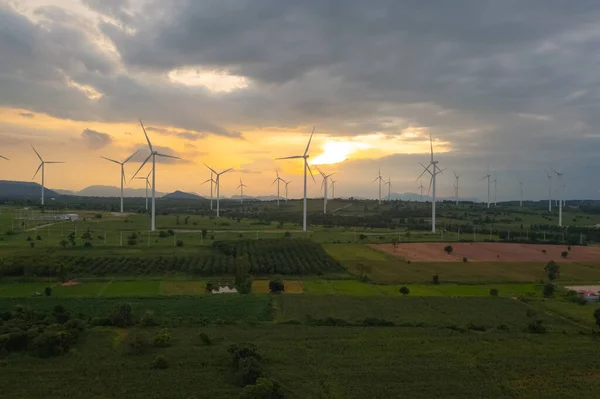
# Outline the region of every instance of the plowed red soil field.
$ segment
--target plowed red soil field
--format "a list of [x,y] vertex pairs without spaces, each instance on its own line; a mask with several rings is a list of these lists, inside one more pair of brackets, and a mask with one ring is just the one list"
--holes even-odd
[[[495,261],[502,262],[544,262],[552,260],[563,262],[600,262],[600,247],[573,246],[568,256],[564,260],[560,254],[568,249],[566,245],[548,245],[501,243],[408,243],[404,244],[398,244],[395,252],[392,244],[375,244],[370,246],[390,254],[400,256],[413,262],[437,262],[441,261],[452,262],[462,261],[463,258],[467,258],[469,262],[491,262]],[[450,244],[453,248],[452,254],[448,255],[443,249]]]

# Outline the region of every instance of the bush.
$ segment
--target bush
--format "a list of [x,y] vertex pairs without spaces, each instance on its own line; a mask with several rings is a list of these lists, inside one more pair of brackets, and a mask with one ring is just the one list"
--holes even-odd
[[546,333],[548,331],[547,330],[543,325],[542,321],[538,319],[535,320],[528,324],[527,330],[529,333],[542,334]]
[[404,295],[408,295],[410,293],[410,289],[407,287],[404,286],[399,289],[399,292]]
[[140,320],[140,325],[141,325],[145,327],[157,326],[158,324],[156,321],[154,312],[150,310],[146,310],[148,311],[145,311]]
[[548,262],[544,269],[546,271],[549,281],[553,281],[560,276],[560,267],[556,262],[552,261]]
[[208,346],[212,345],[212,341],[211,339],[206,333],[202,332],[199,335],[200,340],[201,340],[204,345]]
[[498,289],[493,288],[489,290],[489,292],[490,296],[494,296],[495,297],[499,295],[499,293]]
[[208,281],[206,284],[205,288],[205,292],[211,294],[214,289],[214,284],[212,282]]
[[239,363],[241,359],[253,357],[259,361],[263,358],[258,354],[257,349],[255,345],[250,343],[245,343],[243,344],[233,344],[229,346],[228,351],[232,356],[232,364],[234,368],[238,368]]
[[125,327],[130,326],[134,324],[131,305],[127,303],[118,304],[112,309],[110,317],[111,325],[119,327]]
[[287,230],[284,234],[284,237],[287,238],[291,238],[291,233],[288,231]]
[[260,362],[256,358],[252,357],[247,357],[239,360],[238,366],[234,371],[234,380],[237,385],[242,387],[256,383],[258,378],[262,377],[262,368]]
[[153,343],[155,347],[168,347],[170,343],[171,335],[170,331],[166,329],[162,329],[155,335],[153,339]]
[[394,322],[383,319],[375,318],[365,318],[362,323],[363,326],[368,327],[374,326],[385,327],[391,327],[396,326]]
[[43,238],[39,235],[37,235],[36,238],[36,240],[41,241],[42,239]]
[[240,393],[239,399],[262,399],[266,398],[273,399],[284,399],[285,395],[284,391],[281,385],[277,382],[273,380],[266,378],[259,378],[254,385],[250,385],[246,386],[241,394]]
[[439,277],[438,275],[434,275],[432,278],[432,280],[433,284],[438,285],[439,285],[440,281],[439,283]]
[[90,321],[90,325],[95,326],[107,326],[111,325],[111,321],[110,318],[106,317],[92,317]]
[[151,368],[156,369],[166,369],[170,366],[169,365],[165,357],[161,355],[157,355],[151,364]]
[[564,259],[565,258],[569,255],[569,252],[567,251],[563,251],[562,253],[561,251],[561,255]]
[[92,247],[92,243],[88,241],[87,240],[84,244],[85,249],[86,248],[90,248]]
[[127,244],[131,246],[137,245],[137,240],[133,238],[129,238],[127,241]]
[[159,231],[159,237],[161,238],[165,238],[169,236],[169,233],[166,231],[163,230]]
[[453,247],[450,245],[448,245],[444,247],[444,251],[449,255],[452,254],[453,250]]
[[543,290],[543,296],[547,298],[553,297],[555,291],[555,287],[554,284],[550,283],[548,283],[544,285]]
[[123,353],[131,355],[138,355],[142,354],[146,352],[150,346],[150,342],[147,336],[143,332],[135,331],[131,331],[126,337],[123,341],[121,345]]
[[280,280],[273,280],[269,282],[269,291],[272,293],[280,293],[285,291],[284,283]]
[[30,347],[31,351],[36,355],[40,357],[48,357],[61,354],[68,351],[70,344],[71,338],[66,330],[53,329],[48,328],[32,340]]
[[35,246],[35,242],[30,242],[30,248],[34,248]]
[[46,287],[44,290],[45,295],[49,297],[50,295],[51,297],[52,292],[52,288],[50,287]]
[[176,242],[176,246],[179,247],[183,247],[184,243],[183,240],[177,240]]

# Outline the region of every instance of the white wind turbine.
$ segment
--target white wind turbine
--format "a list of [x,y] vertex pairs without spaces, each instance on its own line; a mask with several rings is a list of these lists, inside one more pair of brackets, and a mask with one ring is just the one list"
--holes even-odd
[[332,173],[328,175],[324,173],[321,169],[317,167],[317,169],[322,176],[323,177],[323,181],[321,187],[323,189],[324,195],[324,214],[328,213],[327,212],[328,189],[329,184],[328,183],[329,178],[336,173]]
[[391,176],[390,174],[389,179],[387,182],[383,182],[388,186],[388,202],[391,201],[391,189],[392,185],[391,180]]
[[420,185],[419,185],[418,189],[420,189],[420,202],[424,201],[423,200],[423,192],[424,186],[422,185],[422,181],[419,181]]
[[332,199],[335,199],[335,185],[337,182],[337,181],[332,179],[331,182],[332,195]]
[[497,179],[495,173],[494,176],[494,206],[497,206]]
[[242,205],[243,203],[243,193],[244,187],[247,187],[247,185],[243,184],[241,177],[240,179],[240,185],[236,188],[239,189],[240,189],[240,199]]
[[491,180],[491,176],[492,176],[489,170],[489,164],[487,173],[482,179],[482,180],[487,179],[487,208],[491,207],[490,206],[490,198]]
[[151,188],[151,184],[149,180],[150,175],[152,172],[151,170],[146,177],[135,177],[135,179],[140,179],[145,181],[145,191],[146,189],[145,196],[145,209],[148,210],[148,200],[149,196],[148,195],[148,190],[150,186]]
[[453,173],[455,177],[455,183],[454,187],[455,193],[455,200],[457,206],[459,202],[459,181],[460,175],[458,175],[454,170]]
[[114,163],[120,165],[120,171],[121,169],[120,178],[120,213],[122,214],[124,211],[123,207],[124,189],[125,179],[125,174],[124,165],[134,156],[139,152],[139,151],[140,150],[136,151],[130,156],[123,161],[121,162],[102,156],[100,157],[102,158],[109,161]]
[[292,182],[290,181],[284,181],[285,187],[285,199],[287,203],[288,200],[288,185]]
[[384,181],[381,175],[381,171],[379,167],[378,174],[378,176],[372,182],[379,181],[378,192],[378,203],[381,204],[381,186]]
[[45,186],[45,165],[48,164],[60,164],[65,162],[53,161],[44,161],[40,155],[37,151],[33,146],[31,146],[34,151],[41,162],[32,179],[35,179],[41,168],[42,173],[41,174],[41,205],[43,206],[45,203],[45,192],[44,194]]
[[[421,175],[417,178],[417,182],[426,172],[430,174],[431,178],[430,183],[430,187],[432,187],[432,233],[436,233],[436,176],[442,173],[446,169],[441,170],[438,165],[440,163],[436,160],[434,160],[433,145],[431,134],[430,135],[430,144],[431,154],[430,163],[426,166],[420,163],[424,170]],[[429,169],[431,166],[432,170]]]
[[213,169],[208,166],[208,165],[204,164],[216,177],[215,185],[216,185],[217,196],[216,200],[217,204],[217,215],[215,216],[219,217],[220,215],[220,179],[221,175],[222,175],[234,169],[230,168],[218,173]]
[[210,208],[212,211],[213,207],[213,184],[216,184],[216,182],[213,177],[213,173],[211,170],[211,175],[210,179],[208,179],[201,184],[202,185],[210,182]]
[[563,197],[563,184],[562,177],[564,173],[559,172],[553,169],[551,169],[557,176],[559,189],[558,190],[558,194],[559,200],[558,204],[559,210],[559,227],[562,227],[562,211],[564,198]]
[[311,141],[314,134],[315,129],[314,126],[307,145],[305,151],[303,155],[291,156],[289,157],[277,158],[277,160],[288,159],[303,159],[304,165],[304,196],[303,219],[303,231],[307,231],[307,168],[310,173],[314,182],[314,177],[308,163],[309,154],[308,153]]
[[272,185],[276,183],[277,183],[277,206],[279,206],[280,202],[280,182],[285,182],[284,180],[280,178],[277,167],[276,170],[276,178],[273,182]]
[[546,174],[548,179],[549,187],[549,197],[548,202],[549,200],[548,208],[549,206],[549,212],[552,212],[552,175],[546,171],[545,172]]
[[151,231],[156,231],[156,165],[156,156],[177,159],[182,159],[178,157],[160,153],[154,150],[141,119],[139,119],[144,134],[147,141],[150,152],[149,156],[146,158],[140,167],[131,179],[135,178],[140,171],[151,158],[152,160],[152,166],[151,170],[152,178],[152,199],[151,222]]
[[523,184],[521,180],[519,180],[520,192],[520,205],[518,206],[522,207],[523,201]]

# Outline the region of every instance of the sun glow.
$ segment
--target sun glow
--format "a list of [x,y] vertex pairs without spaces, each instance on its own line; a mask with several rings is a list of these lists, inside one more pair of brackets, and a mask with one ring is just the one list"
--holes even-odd
[[358,151],[371,148],[371,146],[364,143],[348,141],[344,142],[336,141],[328,141],[322,146],[323,152],[310,161],[310,164],[318,165],[327,164],[336,164],[345,161],[352,154]]
[[189,86],[203,86],[213,92],[223,92],[228,93],[237,90],[247,88],[249,82],[247,78],[242,76],[231,75],[223,71],[209,71],[196,68],[180,68],[170,71],[168,76],[171,81]]

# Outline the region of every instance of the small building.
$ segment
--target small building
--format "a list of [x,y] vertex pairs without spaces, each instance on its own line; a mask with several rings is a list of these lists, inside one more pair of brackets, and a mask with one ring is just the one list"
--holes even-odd
[[223,286],[225,287],[219,287],[219,289],[217,290],[213,290],[212,293],[215,294],[227,294],[238,293],[237,289],[235,288],[230,288],[227,286]]

